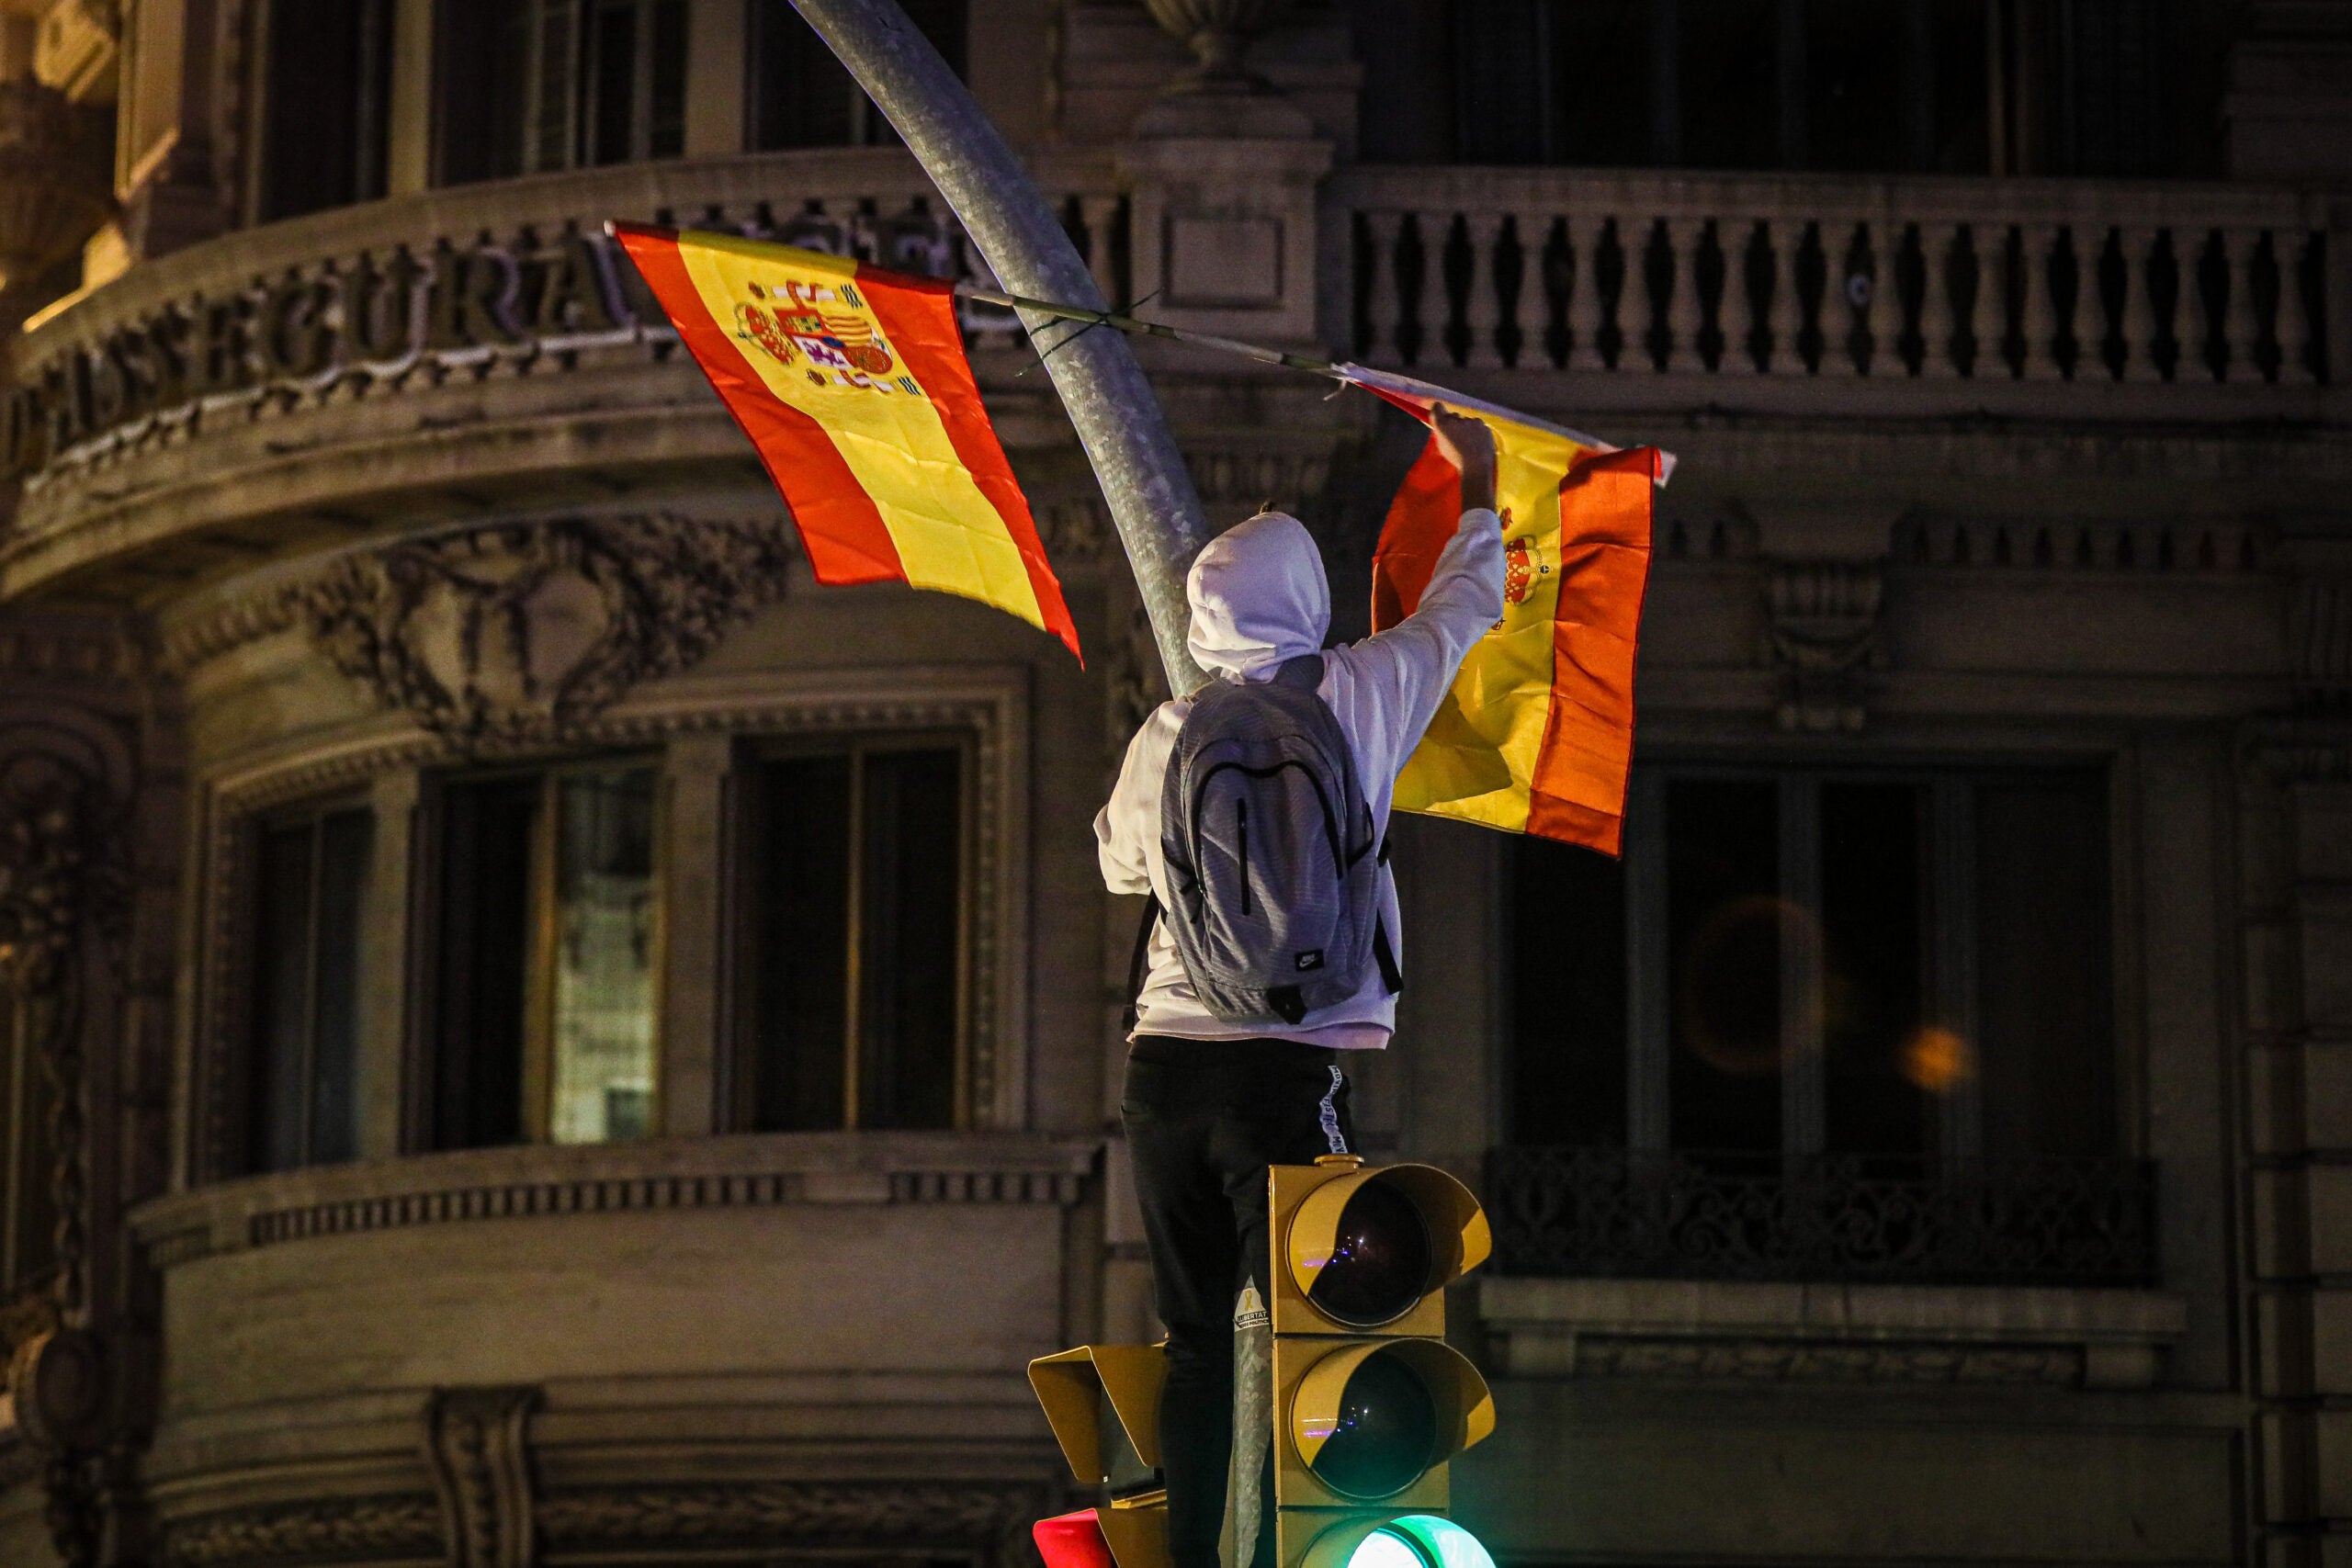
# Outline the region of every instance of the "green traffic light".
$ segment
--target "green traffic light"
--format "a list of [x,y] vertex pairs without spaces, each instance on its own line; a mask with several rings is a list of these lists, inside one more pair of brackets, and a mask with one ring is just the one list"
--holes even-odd
[[1496,1568],[1493,1558],[1472,1533],[1447,1518],[1431,1515],[1412,1515],[1388,1520],[1364,1537],[1349,1558],[1345,1568]]

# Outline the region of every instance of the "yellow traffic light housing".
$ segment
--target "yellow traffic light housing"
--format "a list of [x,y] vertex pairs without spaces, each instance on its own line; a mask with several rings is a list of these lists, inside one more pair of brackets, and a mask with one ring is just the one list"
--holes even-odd
[[1077,1482],[1107,1489],[1111,1501],[1095,1514],[1117,1568],[1170,1568],[1164,1490],[1159,1483],[1159,1412],[1166,1365],[1161,1346],[1085,1346],[1032,1360],[1028,1378]]
[[1492,1432],[1495,1411],[1487,1383],[1468,1359],[1444,1343],[1443,1287],[1483,1261],[1492,1249],[1487,1223],[1475,1198],[1457,1179],[1432,1167],[1410,1165],[1369,1168],[1349,1156],[1333,1156],[1310,1167],[1276,1167],[1270,1172],[1274,1472],[1281,1568],[1460,1568],[1438,1558],[1434,1543],[1468,1536],[1441,1517],[1449,1502],[1447,1461]]

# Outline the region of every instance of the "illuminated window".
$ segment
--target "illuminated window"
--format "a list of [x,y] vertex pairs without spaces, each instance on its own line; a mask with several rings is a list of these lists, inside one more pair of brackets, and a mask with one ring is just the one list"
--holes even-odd
[[947,1128],[956,1124],[967,1010],[965,748],[952,740],[916,737],[770,755],[755,770],[754,892],[747,956],[750,1026],[739,1047],[739,1122],[749,1130]]
[[1513,1142],[1684,1150],[1722,1156],[1848,1156],[1892,1171],[1945,1159],[2109,1156],[2116,1145],[2105,781],[2098,772],[2023,771],[1927,775],[1695,771],[1637,773],[1624,863],[1536,840],[1513,840]]
[[257,826],[254,841],[254,940],[249,1007],[246,1166],[252,1171],[273,1171],[351,1159],[356,1154],[356,1067],[362,916],[371,837],[371,817],[365,808],[346,807],[272,819]]
[[592,1143],[644,1136],[652,1129],[657,1059],[655,990],[657,922],[653,843],[655,769],[640,762],[596,762],[540,773],[453,781],[442,787],[438,810],[440,887],[431,1060],[431,1141],[437,1147],[469,1147],[520,1142]]

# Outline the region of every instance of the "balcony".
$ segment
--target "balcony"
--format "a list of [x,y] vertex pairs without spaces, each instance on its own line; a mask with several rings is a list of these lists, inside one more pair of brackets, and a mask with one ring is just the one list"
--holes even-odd
[[2345,246],[2329,243],[2330,204],[2317,194],[2276,187],[2081,181],[1362,167],[1334,181],[1351,268],[1344,309],[1346,347],[1361,361],[1500,388],[1532,376],[1567,372],[1579,407],[2135,419],[2312,420],[2332,412],[2347,299]]
[[2186,1330],[2185,1303],[2158,1291],[2154,1168],[2146,1162],[2064,1159],[1973,1163],[1945,1171],[1879,1169],[1859,1159],[1638,1153],[1621,1149],[1499,1148],[1490,1156],[1485,1198],[1495,1228],[1496,1276],[1479,1286],[1479,1310],[1503,1371],[1519,1377],[1622,1377],[1716,1382],[1881,1382],[2132,1389],[2158,1382],[2164,1348]]
[[[0,597],[69,580],[85,591],[131,597],[320,539],[505,503],[542,508],[602,500],[663,475],[693,484],[731,463],[752,474],[738,432],[675,344],[674,333],[601,226],[614,217],[743,231],[921,273],[963,276],[976,264],[958,225],[908,153],[876,148],[651,163],[428,192],[232,233],[148,264],[39,320],[19,349],[0,448],[0,466],[22,485],[14,520],[0,542]],[[1107,154],[1041,156],[1034,173],[1060,201],[1068,227],[1114,293],[1125,223]],[[979,351],[1012,344],[1019,334],[1010,313],[975,306],[967,321]]]
[[2152,1284],[2157,1276],[2154,1171],[2146,1162],[2056,1158],[1971,1164],[1946,1171],[1880,1170],[1851,1156],[1781,1161],[1766,1156],[1629,1152],[1621,1149],[1503,1148],[1490,1157],[1487,1194],[1500,1273],[1532,1275],[2132,1288]]
[[[1814,419],[1932,420],[1971,431],[2229,432],[2252,474],[2311,468],[2309,430],[2341,416],[2352,261],[2319,194],[2263,186],[1356,166],[1321,186],[1317,254],[1322,336],[1340,352],[1580,421],[1636,410],[1721,423]],[[164,257],[49,314],[21,344],[0,454],[22,491],[0,546],[0,598],[44,588],[133,598],[315,544],[510,505],[542,510],[730,474],[755,484],[741,439],[600,228],[613,216],[729,229],[946,276],[978,265],[953,216],[904,152],[876,148],[650,163],[424,193],[237,232]],[[1032,165],[1110,297],[1125,297],[1130,257],[1158,242],[1129,234],[1130,213],[1159,213],[1150,170],[1106,148],[1041,152]],[[1044,378],[1015,376],[1032,358],[1007,314],[976,308],[968,317],[980,378],[1015,452],[1067,438]],[[1259,369],[1181,351],[1153,360],[1170,370],[1255,378]]]

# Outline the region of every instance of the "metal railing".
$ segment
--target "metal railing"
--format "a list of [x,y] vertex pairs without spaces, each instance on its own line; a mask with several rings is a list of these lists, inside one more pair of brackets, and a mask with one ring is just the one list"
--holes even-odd
[[2139,1288],[2157,1280],[2154,1169],[2148,1162],[2055,1157],[1934,1167],[1841,1156],[1802,1158],[1558,1147],[1498,1147],[1489,1156],[1485,1203],[1494,1228],[1498,1270],[1513,1275]]
[[1615,375],[2192,384],[2272,388],[2323,385],[2340,373],[2328,351],[2329,253],[2323,200],[2295,189],[2082,181],[1680,175],[1600,171],[1362,167],[1341,175],[1338,196],[1350,225],[1351,351],[1367,363],[1431,368],[1573,369]]

